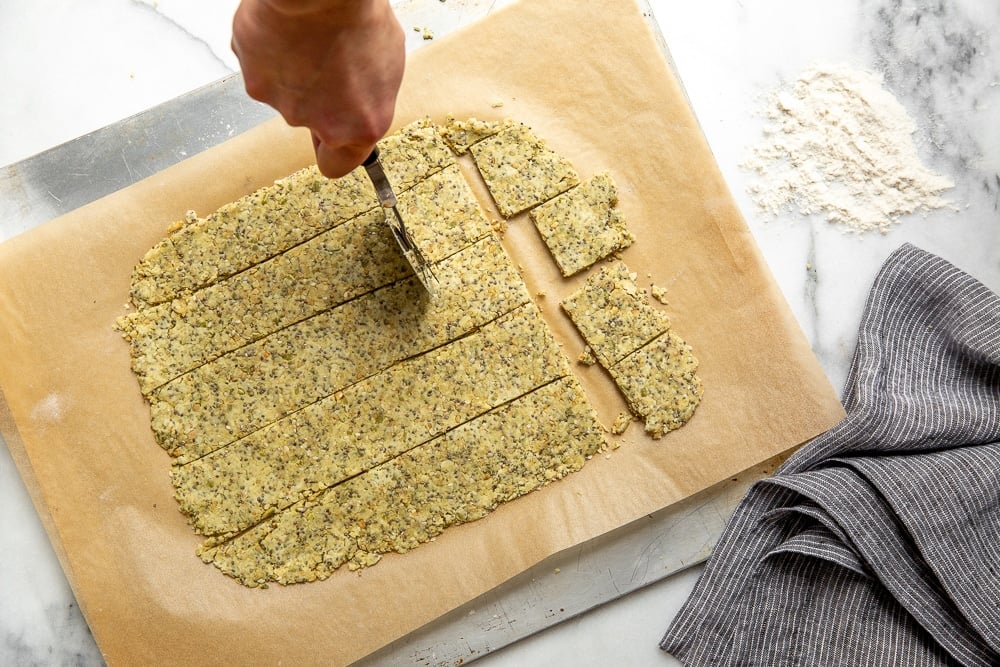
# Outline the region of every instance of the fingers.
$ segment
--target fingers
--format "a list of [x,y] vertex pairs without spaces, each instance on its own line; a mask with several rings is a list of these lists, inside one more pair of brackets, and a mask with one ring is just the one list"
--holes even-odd
[[334,178],[344,175],[362,163],[391,126],[395,100],[395,93],[387,100],[383,99],[371,108],[357,109],[350,115],[329,117],[317,114],[320,120],[313,123],[301,123],[310,127],[313,145],[319,169],[326,176]]
[[369,145],[333,145],[325,143],[313,131],[312,138],[318,168],[323,175],[329,178],[338,178],[347,174],[364,161],[371,152],[374,146],[374,141]]
[[290,125],[310,127],[318,165],[322,173],[334,178],[345,174],[361,163],[390,126],[405,64],[405,36],[388,0],[317,0],[313,2],[298,0],[287,5],[269,0],[242,0],[234,19],[231,45],[241,64],[246,90],[251,97],[275,107]]

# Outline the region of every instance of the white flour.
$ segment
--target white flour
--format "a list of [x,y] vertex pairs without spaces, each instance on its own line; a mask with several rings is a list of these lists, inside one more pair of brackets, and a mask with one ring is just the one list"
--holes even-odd
[[916,125],[899,102],[883,88],[879,77],[842,66],[813,68],[803,73],[793,85],[777,90],[767,98],[765,140],[753,149],[743,166],[759,174],[762,181],[749,189],[752,200],[762,211],[774,215],[789,207],[796,207],[803,215],[824,214],[830,222],[842,224],[847,231],[862,232],[877,230],[884,233],[903,215],[919,210],[929,211],[949,204],[939,194],[955,185],[947,178],[934,173],[922,165],[912,138]]

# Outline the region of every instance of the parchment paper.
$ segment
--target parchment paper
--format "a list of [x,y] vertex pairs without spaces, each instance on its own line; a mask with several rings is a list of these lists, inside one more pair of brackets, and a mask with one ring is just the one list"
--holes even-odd
[[[111,664],[342,664],[361,657],[553,554],[686,497],[818,434],[842,417],[841,406],[788,310],[728,192],[701,132],[637,7],[628,0],[568,3],[557,0],[526,0],[416,53],[410,60],[397,112],[397,126],[421,116],[510,117],[528,123],[586,177],[607,168],[620,186],[620,204],[638,241],[623,256],[641,282],[667,286],[674,328],[695,348],[705,389],[704,401],[689,425],[654,442],[635,423],[611,457],[597,456],[581,472],[505,506],[484,520],[449,530],[434,542],[356,574],[343,569],[322,583],[248,590],[194,557],[198,536],[187,526],[172,497],[168,458],[153,441],[147,408],[129,369],[127,347],[111,326],[126,304],[131,267],[188,208],[204,213],[311,162],[309,135],[274,121],[136,185],[0,245],[0,386],[3,392],[3,432],[102,651]],[[512,220],[504,243],[525,270],[526,280],[571,358],[583,347],[557,303],[583,279],[563,281],[526,217]],[[606,425],[624,405],[602,369],[577,366],[587,391]]]

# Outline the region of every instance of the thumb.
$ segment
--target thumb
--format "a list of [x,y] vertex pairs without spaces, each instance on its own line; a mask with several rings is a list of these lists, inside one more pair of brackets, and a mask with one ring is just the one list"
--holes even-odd
[[323,175],[329,178],[338,178],[347,174],[362,163],[374,148],[374,143],[370,146],[344,145],[337,146],[325,143],[313,131],[312,140],[318,168]]

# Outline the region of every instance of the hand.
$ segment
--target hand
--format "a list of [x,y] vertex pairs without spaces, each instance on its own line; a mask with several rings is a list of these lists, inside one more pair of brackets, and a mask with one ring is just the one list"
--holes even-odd
[[327,177],[340,177],[362,163],[390,126],[405,63],[405,35],[387,0],[243,0],[234,15],[232,48],[240,61],[248,95],[277,109],[290,125],[310,128],[319,169]]

